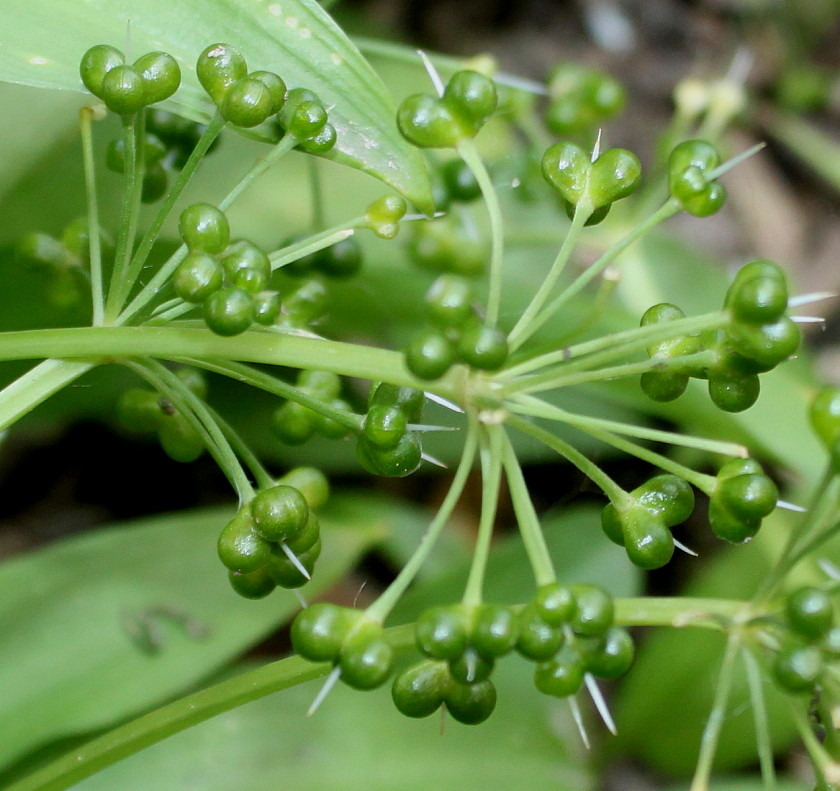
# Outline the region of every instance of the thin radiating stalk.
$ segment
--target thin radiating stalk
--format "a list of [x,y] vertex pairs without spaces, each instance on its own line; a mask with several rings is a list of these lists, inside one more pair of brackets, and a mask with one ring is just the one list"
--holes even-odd
[[755,658],[748,648],[743,648],[742,653],[753,711],[757,747],[762,777],[764,781],[765,791],[776,791],[776,779],[772,743],[762,681],[761,670]]
[[424,534],[417,549],[385,592],[365,611],[369,617],[382,622],[387,616],[405,592],[432,551],[441,532],[446,525],[462,493],[476,457],[479,429],[477,423],[472,419],[466,433],[464,447],[459,464],[449,489],[437,513]]
[[101,236],[98,212],[98,202],[95,171],[95,160],[93,148],[92,131],[93,110],[89,107],[83,107],[80,111],[80,121],[85,179],[86,196],[88,220],[89,250],[92,305],[92,324],[97,327],[104,323],[104,285],[102,265]]
[[534,574],[535,582],[538,587],[556,582],[556,572],[535,510],[517,457],[510,439],[505,435],[502,447],[502,456],[505,473],[518,526],[527,555]]
[[480,448],[482,479],[481,511],[477,536],[470,569],[462,601],[465,606],[474,607],[481,603],[483,587],[490,550],[498,503],[501,479],[501,426],[488,427]]
[[731,690],[734,666],[735,661],[741,648],[741,640],[739,632],[733,631],[729,635],[718,679],[712,706],[701,740],[700,752],[691,785],[689,791],[708,791],[712,768]]
[[489,216],[491,236],[491,255],[489,267],[489,286],[486,313],[486,322],[494,327],[498,321],[501,303],[504,230],[502,214],[497,194],[491,178],[474,142],[470,138],[459,142],[457,149],[459,154],[475,176],[480,187],[483,199]]

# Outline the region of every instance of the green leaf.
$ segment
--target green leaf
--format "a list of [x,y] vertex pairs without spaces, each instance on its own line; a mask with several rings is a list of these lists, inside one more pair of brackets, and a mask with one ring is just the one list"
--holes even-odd
[[[759,777],[753,778],[734,778],[713,783],[709,787],[709,791],[767,791],[767,786]],[[774,787],[775,791],[811,791],[813,784],[807,784],[802,782],[780,781]],[[689,791],[689,785],[670,786],[666,791]]]
[[430,787],[463,791],[509,791],[527,781],[528,791],[592,791],[594,778],[563,701],[551,701],[538,694],[531,684],[531,674],[520,660],[503,661],[495,674],[500,700],[492,718],[478,727],[468,727],[449,720],[442,736],[437,715],[421,721],[404,718],[394,708],[387,688],[361,694],[338,685],[313,718],[304,715],[322,682],[309,683],[248,704],[178,734],[73,787],[79,791],[149,791],[163,787],[195,787],[207,791],[295,789],[299,791],[427,791]]
[[[291,617],[300,607],[291,592],[279,592],[260,602],[245,601],[233,592],[215,552],[216,536],[232,514],[230,508],[173,514],[97,531],[9,561],[0,567],[0,687],[4,691],[0,705],[0,765],[41,744],[70,734],[96,729],[139,712],[174,695],[212,673]],[[399,516],[390,499],[365,496],[335,497],[323,514],[324,552],[312,582],[303,591],[310,599],[336,582],[370,545],[383,539]]]
[[221,40],[239,47],[252,70],[267,69],[278,72],[290,87],[305,87],[315,91],[330,110],[330,119],[338,134],[336,149],[328,156],[378,177],[413,201],[420,210],[432,212],[429,180],[419,151],[402,140],[395,123],[395,107],[383,84],[352,43],[315,0],[286,0],[282,2],[238,0],[208,3],[201,0],[146,0],[140,4],[123,0],[87,0],[70,4],[62,0],[33,0],[24,4],[0,4],[0,26],[16,32],[0,49],[0,80],[43,88],[84,91],[77,68],[82,55],[90,46],[105,42],[136,55],[152,50],[166,50],[180,62],[184,83],[175,96],[159,105],[192,119],[206,121],[215,110],[195,78],[195,60],[206,47]]

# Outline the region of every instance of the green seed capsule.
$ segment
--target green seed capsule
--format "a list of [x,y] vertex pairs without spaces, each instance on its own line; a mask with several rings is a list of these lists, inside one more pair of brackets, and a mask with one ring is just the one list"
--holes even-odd
[[337,141],[337,133],[335,128],[332,124],[328,122],[315,134],[303,139],[298,142],[296,148],[305,152],[313,154],[323,154],[333,149]]
[[219,43],[207,47],[200,55],[197,61],[196,72],[199,82],[217,106],[221,104],[228,89],[235,83],[247,76],[247,66],[245,60],[237,49],[227,44]]
[[292,540],[304,529],[309,515],[309,509],[306,499],[297,489],[286,485],[277,485],[258,493],[250,503],[251,515],[255,531],[268,541],[279,542]]
[[633,662],[635,651],[633,640],[628,631],[622,627],[612,626],[602,638],[597,638],[584,649],[584,661],[587,671],[599,678],[606,679],[615,679],[620,677],[628,671]]
[[541,618],[553,627],[558,627],[570,622],[577,611],[577,604],[574,594],[570,588],[554,583],[550,583],[540,587],[537,591],[534,599],[534,603]]
[[538,666],[535,671],[534,682],[537,689],[544,694],[559,698],[567,697],[576,693],[582,685],[585,669],[581,656],[575,649],[567,645],[562,648],[555,658]]
[[221,336],[234,336],[247,330],[253,322],[254,318],[253,302],[251,294],[239,288],[229,286],[216,290],[206,298],[203,305],[205,322],[210,330]]
[[326,276],[334,278],[348,278],[359,272],[363,262],[363,256],[360,244],[354,237],[348,237],[325,249],[315,259],[314,264],[316,268]]
[[422,451],[419,436],[414,432],[407,432],[400,440],[396,447],[388,449],[380,448],[369,442],[364,436],[360,436],[356,444],[357,457],[362,467],[370,473],[390,477],[404,477],[412,473],[419,467]]
[[301,656],[312,661],[332,661],[337,659],[344,641],[350,631],[363,615],[360,611],[340,607],[334,604],[324,602],[311,605],[299,613],[292,624],[290,636],[293,648]]
[[295,402],[288,401],[275,411],[272,418],[272,427],[274,432],[283,443],[290,445],[301,445],[310,439],[315,431],[316,423],[315,413],[309,408]]
[[212,254],[219,254],[228,246],[230,239],[230,229],[226,215],[219,208],[207,203],[197,203],[188,207],[181,213],[179,221],[179,230],[182,238],[190,251],[197,250]]
[[824,666],[820,650],[815,646],[805,646],[785,649],[779,653],[773,665],[773,673],[776,680],[781,687],[787,691],[794,693],[810,693],[815,687],[824,670]]
[[133,66],[122,64],[114,67],[107,72],[102,79],[100,97],[110,110],[120,115],[130,115],[141,109],[148,103],[145,82]]
[[250,515],[250,509],[243,507],[225,527],[220,534],[217,547],[220,560],[228,569],[245,574],[264,567],[268,560],[271,552],[271,545],[254,531]]
[[381,625],[370,620],[361,620],[350,632],[343,642],[338,660],[342,680],[354,689],[372,689],[382,685],[390,676],[393,666],[393,650],[383,637]]
[[459,343],[458,352],[459,358],[470,367],[482,370],[495,371],[500,369],[506,361],[508,356],[508,345],[507,338],[503,332],[497,328],[489,325],[473,324],[464,329]]
[[260,70],[252,72],[248,75],[248,79],[257,80],[261,82],[268,90],[271,102],[269,115],[273,115],[280,111],[285,103],[286,99],[286,84],[277,74],[269,71]]
[[809,410],[809,417],[812,428],[827,449],[832,449],[840,439],[840,388],[834,387],[825,387],[817,393],[811,402]]
[[473,70],[462,70],[454,74],[446,85],[442,102],[454,112],[469,136],[475,135],[478,130],[495,111],[498,103],[498,97],[493,80]]
[[453,110],[436,97],[425,94],[415,94],[405,99],[398,109],[397,120],[399,131],[413,145],[424,148],[440,148],[455,147],[463,132]]
[[235,126],[246,128],[252,128],[264,122],[272,113],[274,101],[271,91],[261,80],[247,77],[233,83],[226,91],[219,107],[219,111],[224,119]]
[[172,283],[176,295],[185,301],[196,304],[203,302],[212,294],[222,287],[224,276],[223,269],[213,256],[203,251],[195,251],[189,253],[179,265],[173,277]]
[[136,60],[133,65],[134,69],[138,72],[144,84],[146,104],[154,104],[169,98],[176,92],[181,82],[181,72],[178,63],[172,56],[164,52],[156,51],[147,53]]
[[377,447],[388,449],[397,446],[407,430],[407,419],[404,411],[397,406],[374,405],[369,410],[365,418],[363,432],[367,440]]
[[604,634],[613,623],[614,613],[614,607],[612,597],[603,589],[595,585],[579,584],[571,587],[577,604],[577,608],[571,623],[575,632],[582,635],[595,636]]
[[785,615],[788,623],[793,630],[810,640],[817,640],[826,635],[833,625],[834,613],[832,602],[825,590],[811,586],[806,586],[791,592],[785,600]]
[[278,480],[278,484],[284,484],[298,489],[306,499],[310,509],[319,509],[328,501],[330,492],[328,480],[320,470],[312,467],[298,467],[291,470]]
[[758,398],[760,391],[760,384],[758,376],[754,374],[741,374],[724,370],[710,370],[708,382],[710,398],[717,407],[727,412],[741,412],[752,406]]
[[454,719],[461,723],[470,725],[479,724],[487,719],[492,713],[495,708],[497,696],[495,687],[489,679],[470,684],[450,683],[445,698],[446,709]]
[[186,418],[180,412],[170,415],[163,415],[159,421],[157,428],[159,441],[164,452],[175,461],[183,463],[189,463],[200,457],[205,449],[204,441]]
[[[148,133],[143,136],[142,149],[143,160],[147,168],[159,163],[167,153],[167,149],[162,140],[153,134]],[[105,161],[109,170],[121,174],[125,172],[125,139],[121,137],[113,140],[107,145]]]
[[229,571],[229,580],[232,587],[239,595],[249,599],[260,599],[266,597],[277,587],[275,583],[264,567],[253,572],[243,574],[239,572]]
[[455,659],[463,654],[467,647],[467,617],[462,607],[456,605],[432,608],[423,612],[415,624],[415,639],[419,650],[425,655],[435,659],[448,660]]
[[469,646],[461,655],[449,660],[449,671],[452,678],[456,681],[463,684],[471,684],[488,679],[492,672],[496,662],[493,657],[483,655],[473,648]]
[[[308,583],[314,570],[315,564],[321,552],[321,543],[319,538],[307,551],[294,553],[296,562],[289,558],[280,545],[274,545],[266,565],[267,572],[279,587],[286,589],[297,589]],[[307,574],[301,572],[301,567],[306,570]]]
[[472,287],[468,280],[458,275],[442,275],[434,281],[425,296],[425,308],[430,321],[443,328],[463,326],[474,314],[472,307],[473,297]]
[[112,46],[102,44],[89,48],[82,57],[80,65],[80,76],[86,88],[97,97],[101,98],[102,84],[105,75],[115,67],[124,64],[125,59],[123,53]]
[[377,382],[372,385],[369,393],[368,404],[369,408],[376,406],[397,406],[404,412],[408,422],[415,423],[421,421],[425,398],[423,391],[411,388],[398,386],[383,382]]
[[516,645],[519,633],[519,622],[515,613],[508,607],[490,604],[482,604],[477,607],[473,614],[472,627],[470,634],[470,645],[478,651],[482,656],[497,658],[511,652]]
[[433,328],[424,329],[414,337],[405,349],[405,363],[410,372],[419,379],[432,381],[439,378],[445,374],[456,360],[456,350],[443,332]]
[[251,294],[259,293],[265,289],[271,276],[271,266],[269,258],[261,248],[246,240],[238,240],[232,244],[222,260],[222,264],[228,283]]
[[519,628],[516,649],[521,655],[533,661],[546,661],[556,654],[564,642],[564,635],[560,629],[550,626],[541,616],[537,607],[534,603],[530,603],[519,613]]
[[296,535],[286,540],[287,547],[294,553],[298,555],[305,553],[312,549],[320,541],[320,524],[318,518],[311,509],[308,514],[307,519],[302,529],[298,531]]
[[281,310],[281,303],[279,293],[272,291],[262,291],[253,295],[253,300],[254,320],[259,324],[263,326],[271,326],[275,324],[280,316]]
[[420,718],[428,716],[438,710],[443,703],[450,684],[445,662],[423,661],[405,669],[395,677],[392,687],[392,698],[397,709],[406,716]]
[[446,163],[441,169],[442,178],[450,200],[464,203],[476,200],[481,194],[481,188],[470,167],[462,159],[453,159]]
[[160,397],[154,391],[134,388],[123,392],[117,401],[116,408],[117,417],[123,425],[132,431],[143,433],[150,433],[156,431],[163,414],[160,405]]

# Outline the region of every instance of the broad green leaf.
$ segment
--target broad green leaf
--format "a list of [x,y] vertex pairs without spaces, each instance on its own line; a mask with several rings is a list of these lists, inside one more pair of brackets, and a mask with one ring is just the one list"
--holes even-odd
[[166,50],[178,60],[184,77],[180,91],[160,106],[204,122],[213,112],[212,104],[195,79],[195,60],[206,47],[221,40],[240,48],[252,70],[268,69],[279,73],[290,87],[305,87],[315,91],[326,106],[331,107],[330,118],[338,133],[336,149],[327,156],[375,175],[408,197],[423,211],[432,210],[428,177],[418,150],[405,143],[395,125],[395,106],[381,81],[354,46],[315,0],[231,0],[209,3],[198,0],[145,0],[141,5],[124,0],[90,0],[69,3],[64,0],[35,0],[0,4],[0,27],[14,32],[0,49],[0,80],[43,88],[84,91],[77,69],[82,54],[92,45],[106,42],[135,55],[154,50]]
[[299,791],[424,791],[434,788],[468,791],[508,791],[522,786],[534,791],[592,791],[594,776],[586,764],[588,757],[575,733],[563,701],[549,701],[532,687],[530,670],[519,660],[502,661],[495,674],[500,701],[492,717],[480,726],[468,727],[449,720],[442,735],[439,716],[417,721],[403,717],[394,708],[387,688],[359,694],[338,684],[314,717],[304,715],[319,688],[319,681],[287,690],[219,716],[172,737],[74,786],[79,791],[134,791],[195,787],[207,791],[295,789]]
[[[599,507],[579,506],[551,515],[544,520],[543,531],[560,580],[564,582],[584,582],[602,585],[616,596],[630,596],[639,593],[641,580],[639,570],[628,562],[625,553],[606,538],[600,528]],[[488,563],[485,590],[486,600],[504,603],[522,603],[534,594],[533,575],[520,537],[518,533],[502,537],[495,545]],[[428,578],[407,594],[394,611],[393,623],[399,623],[415,619],[426,608],[459,600],[469,571],[469,561],[464,560],[447,571]]]
[[[0,704],[0,765],[43,743],[67,735],[99,728],[141,711],[176,694],[203,679],[289,618],[300,607],[291,592],[278,592],[259,602],[244,601],[231,590],[215,552],[216,536],[233,512],[227,508],[174,514],[101,530],[53,545],[0,565],[0,689],[4,690]],[[367,495],[335,497],[323,514],[324,552],[312,582],[302,590],[310,599],[342,577],[363,551],[395,528],[400,513],[389,499]]]

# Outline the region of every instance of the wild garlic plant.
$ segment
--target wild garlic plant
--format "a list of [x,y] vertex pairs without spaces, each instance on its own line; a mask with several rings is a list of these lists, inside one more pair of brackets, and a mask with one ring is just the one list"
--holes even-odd
[[[284,589],[296,591],[302,607],[290,628],[294,657],[182,698],[96,739],[13,785],[16,790],[67,787],[84,776],[215,713],[311,678],[327,677],[313,711],[337,681],[362,690],[390,684],[395,708],[410,718],[442,712],[462,724],[479,724],[492,715],[497,699],[493,668],[514,652],[533,664],[533,684],[545,695],[566,700],[586,740],[580,701],[591,698],[609,730],[616,728],[598,681],[619,678],[633,666],[635,626],[692,626],[724,632],[727,644],[690,791],[707,789],[736,666],[745,667],[756,725],[756,751],[768,788],[776,781],[764,696],[765,680],[783,691],[822,789],[840,785],[840,753],[834,725],[840,704],[840,629],[835,616],[836,569],[821,585],[789,586],[789,573],[839,532],[840,390],[824,389],[812,400],[811,419],[830,456],[824,477],[764,582],[750,599],[614,598],[598,584],[559,577],[514,442],[526,436],[581,472],[603,494],[602,531],[628,561],[645,570],[661,568],[681,549],[679,528],[695,511],[695,491],[709,499],[708,527],[721,542],[748,543],[775,509],[786,506],[776,481],[742,445],[565,409],[555,398],[567,388],[631,379],[655,403],[675,401],[702,380],[715,407],[728,414],[749,409],[760,397],[762,377],[794,356],[801,345],[798,310],[810,297],[793,297],[782,265],[762,258],[743,263],[712,312],[691,316],[669,301],[650,305],[631,325],[605,330],[614,275],[639,239],[681,212],[703,220],[725,205],[727,181],[752,149],[724,159],[720,139],[738,104],[711,100],[720,87],[682,84],[661,160],[648,169],[627,149],[609,146],[599,130],[627,100],[618,81],[598,70],[561,63],[544,86],[497,72],[489,60],[462,63],[365,41],[361,49],[427,67],[429,90],[403,99],[378,147],[398,136],[417,177],[409,190],[392,173],[377,173],[394,187],[371,204],[348,207],[346,219],[328,227],[316,205],[312,230],[268,250],[238,234],[227,213],[259,177],[293,152],[330,157],[342,143],[341,103],[332,104],[235,40],[207,42],[188,62],[158,50],[132,57],[107,40],[78,53],[80,78],[91,97],[79,115],[86,184],[85,216],[56,237],[38,231],[19,239],[17,261],[47,273],[53,298],[85,303],[90,325],[1,333],[0,360],[41,360],[0,393],[0,423],[5,427],[98,365],[122,365],[146,384],[124,390],[115,409],[128,429],[157,437],[163,452],[184,463],[210,453],[230,483],[239,504],[218,538],[219,582],[256,601]],[[420,543],[396,576],[364,610],[305,599],[323,546],[318,514],[330,496],[328,478],[315,468],[297,466],[277,476],[215,407],[207,383],[223,376],[278,398],[270,429],[281,443],[300,446],[314,436],[354,443],[359,466],[373,476],[404,477],[438,461],[423,446],[437,426],[423,416],[429,400],[452,410],[461,445],[448,488]],[[406,248],[408,261],[429,273],[420,327],[401,349],[324,337],[324,317],[364,266],[365,233]],[[561,242],[554,261],[513,316],[508,310],[506,252],[511,234],[496,174],[512,163],[520,192],[547,190]],[[476,475],[481,487],[480,515],[470,568],[459,600],[426,610],[414,624],[387,626],[389,616],[414,581]],[[533,596],[515,606],[489,600],[484,593],[499,504],[505,486],[533,575]],[[222,136],[240,133],[263,140],[262,153],[227,193],[184,205],[182,193]],[[651,477],[630,491],[567,437],[567,429],[650,465]],[[124,176],[118,227],[101,228],[98,187],[102,165]],[[171,111],[183,78],[199,84],[213,113],[202,124]],[[119,117],[123,129],[99,162],[93,149],[97,123],[107,112]],[[502,163],[487,160],[481,146],[485,124],[503,130],[513,148]],[[596,295],[573,331],[550,329],[581,297]],[[619,215],[596,257],[581,267],[581,246]],[[167,248],[164,227],[176,217],[180,242]],[[694,466],[665,451],[668,446],[696,451]],[[368,383],[364,402],[347,383],[350,378]],[[326,186],[314,170],[315,201]],[[141,222],[144,203],[154,211]]]

